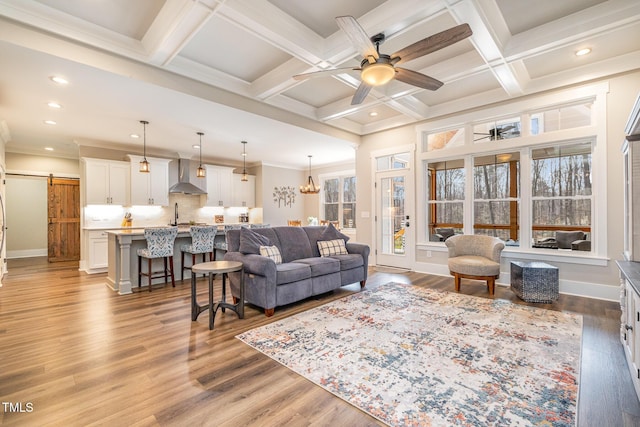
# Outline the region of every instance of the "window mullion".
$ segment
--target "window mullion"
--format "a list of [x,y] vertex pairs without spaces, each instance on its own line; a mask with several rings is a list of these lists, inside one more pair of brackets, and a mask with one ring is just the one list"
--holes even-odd
[[473,224],[474,226],[474,160],[472,156],[466,156],[464,160],[465,174],[466,178],[465,185],[465,195],[463,215],[463,230],[464,234],[474,234]]
[[532,224],[532,207],[531,174],[531,153],[529,149],[524,149],[520,151],[521,162],[520,160],[520,216],[519,220],[520,226],[520,248],[530,248],[532,240],[531,226]]

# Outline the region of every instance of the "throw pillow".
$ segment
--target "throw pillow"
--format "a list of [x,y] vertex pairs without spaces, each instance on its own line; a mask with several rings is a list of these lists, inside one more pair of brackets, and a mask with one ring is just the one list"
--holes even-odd
[[260,245],[259,250],[261,256],[265,256],[271,259],[273,259],[276,264],[281,264],[282,262],[281,254],[276,246],[261,246]]
[[240,231],[239,246],[239,251],[245,254],[260,254],[260,246],[271,246],[271,241],[267,237],[256,232],[248,228],[243,227]]
[[326,228],[321,234],[319,240],[327,241],[332,240],[339,239],[343,239],[346,243],[349,239],[349,237],[337,230],[333,224],[329,223]]
[[321,258],[322,257],[326,257],[334,255],[343,255],[348,254],[345,245],[345,239],[334,239],[336,240],[322,241],[318,241],[317,243]]

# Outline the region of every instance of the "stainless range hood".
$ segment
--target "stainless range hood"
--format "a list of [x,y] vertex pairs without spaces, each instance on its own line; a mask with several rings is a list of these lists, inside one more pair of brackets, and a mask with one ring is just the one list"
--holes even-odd
[[189,159],[180,158],[176,160],[171,161],[169,165],[169,182],[170,186],[169,191],[171,193],[198,194],[206,194],[206,179],[197,177],[196,172],[197,166]]

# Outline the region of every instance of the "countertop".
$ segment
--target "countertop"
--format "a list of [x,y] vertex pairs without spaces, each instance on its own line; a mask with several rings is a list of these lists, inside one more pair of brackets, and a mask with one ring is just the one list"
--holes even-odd
[[636,293],[640,294],[640,262],[624,261],[618,260],[616,262],[619,268],[622,273],[632,286],[636,292]]
[[[106,232],[112,234],[120,236],[125,235],[131,235],[133,236],[144,235],[145,228],[128,227],[130,228],[114,229],[106,230]],[[183,234],[181,233],[190,234],[190,226],[178,226],[178,234]],[[224,232],[224,228],[219,226],[218,228],[218,232]]]
[[[111,226],[93,226],[83,227],[83,230],[89,231],[111,230],[144,230],[144,228],[157,227],[165,227],[170,225],[164,224],[162,225],[157,225],[139,226],[133,227]],[[245,225],[248,223],[229,223],[207,224],[199,223],[196,225],[218,225],[219,229],[223,229],[225,225],[239,225],[243,224]],[[179,224],[179,229],[184,228],[189,229],[190,225],[184,224]]]

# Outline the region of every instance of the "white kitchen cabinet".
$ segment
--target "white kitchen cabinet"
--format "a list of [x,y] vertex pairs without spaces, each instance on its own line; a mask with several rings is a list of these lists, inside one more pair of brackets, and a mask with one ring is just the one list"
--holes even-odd
[[93,230],[88,232],[88,238],[87,243],[88,249],[88,253],[86,262],[87,266],[87,272],[90,273],[105,272],[108,266],[108,247],[107,230]]
[[246,207],[251,208],[255,207],[255,176],[249,174],[247,182],[241,180],[243,174],[233,174],[232,179],[232,202],[231,206],[240,207]]
[[143,158],[140,156],[128,155],[131,160],[130,166],[131,174],[131,205],[145,205],[168,206],[169,202],[169,159],[163,159],[147,157],[150,167],[150,172],[144,173],[139,171],[139,163]]
[[130,170],[128,162],[114,161],[98,159],[83,158],[84,170],[85,205],[101,204],[124,205],[129,205]]
[[622,287],[621,298],[621,311],[622,309],[620,336],[623,345],[628,366],[636,393],[640,399],[640,296],[635,288],[629,280],[629,277],[633,277],[638,278],[639,267],[635,263],[619,262],[619,266],[623,274],[621,280]]
[[220,166],[209,165],[205,165],[206,169],[207,191],[207,195],[206,206],[216,206],[225,207],[232,206],[232,196],[233,168]]

